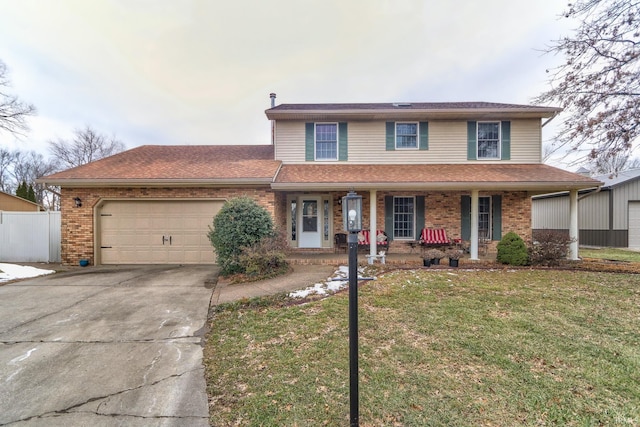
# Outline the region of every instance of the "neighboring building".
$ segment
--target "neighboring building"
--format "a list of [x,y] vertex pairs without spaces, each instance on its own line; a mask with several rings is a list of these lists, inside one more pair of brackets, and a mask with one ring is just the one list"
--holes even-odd
[[[445,228],[449,236],[471,241],[471,259],[477,258],[478,236],[485,235],[495,243],[509,230],[528,238],[531,234],[531,195],[562,191],[576,192],[599,185],[597,180],[544,165],[541,161],[541,122],[560,112],[558,108],[477,102],[465,103],[294,104],[274,105],[274,94],[271,107],[265,113],[272,122],[272,145],[255,146],[142,146],[92,163],[42,178],[40,182],[60,186],[63,221],[63,261],[72,264],[85,257],[98,264],[123,263],[195,263],[215,261],[206,234],[216,212],[228,198],[239,195],[251,195],[273,215],[276,224],[286,231],[290,246],[302,250],[333,250],[334,234],[342,231],[341,199],[351,188],[363,196],[365,228],[386,230],[393,252],[409,251],[424,227]],[[371,251],[375,254],[376,242],[372,238]]]
[[38,204],[14,195],[13,195],[0,191],[0,211],[43,211],[44,209]]
[[[621,172],[616,176],[604,175],[593,177],[605,184],[599,189],[584,190],[579,193],[578,217],[579,239],[580,244],[585,245],[635,248],[640,249],[640,169],[634,169]],[[560,193],[535,196],[532,203],[532,226],[535,231],[543,229],[550,229],[568,232],[569,228],[568,216],[569,206],[569,195],[565,192]]]

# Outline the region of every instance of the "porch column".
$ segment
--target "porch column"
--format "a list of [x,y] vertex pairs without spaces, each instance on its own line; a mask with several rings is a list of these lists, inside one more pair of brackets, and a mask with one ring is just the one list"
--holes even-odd
[[376,213],[377,209],[377,190],[370,190],[370,251],[370,255],[377,255],[377,242],[376,238],[377,224],[377,218]]
[[578,190],[570,190],[569,198],[570,200],[569,214],[570,218],[569,231],[569,235],[572,241],[569,245],[568,259],[573,260],[579,260],[578,253],[579,242],[578,239],[579,235],[578,216]]
[[470,238],[470,260],[478,260],[478,226],[479,204],[479,190],[471,190],[471,202],[470,229],[471,233]]

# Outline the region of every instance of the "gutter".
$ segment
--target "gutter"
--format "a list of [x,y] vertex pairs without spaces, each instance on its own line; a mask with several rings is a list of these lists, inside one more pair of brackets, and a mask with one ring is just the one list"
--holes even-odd
[[549,119],[544,122],[541,126],[543,128],[557,116],[560,112],[561,111],[555,111]]

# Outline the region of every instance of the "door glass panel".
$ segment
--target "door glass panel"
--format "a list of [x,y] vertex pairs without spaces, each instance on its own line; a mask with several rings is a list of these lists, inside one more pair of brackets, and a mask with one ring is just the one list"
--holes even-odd
[[292,200],[290,208],[291,212],[291,228],[290,232],[292,241],[296,241],[297,235],[296,237],[297,227],[297,204],[296,200]]
[[318,202],[314,200],[304,200],[303,205],[302,232],[318,232]]
[[329,203],[328,199],[323,201],[324,206],[323,213],[324,213],[323,217],[324,221],[324,240],[327,241],[329,240]]

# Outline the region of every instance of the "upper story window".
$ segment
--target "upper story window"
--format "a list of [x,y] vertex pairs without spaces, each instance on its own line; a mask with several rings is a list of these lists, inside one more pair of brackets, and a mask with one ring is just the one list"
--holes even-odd
[[500,133],[500,122],[477,122],[477,159],[500,159],[500,148],[501,144]]
[[396,122],[396,149],[418,149],[418,123],[412,123]]
[[315,160],[338,160],[338,127],[337,123],[315,123]]

